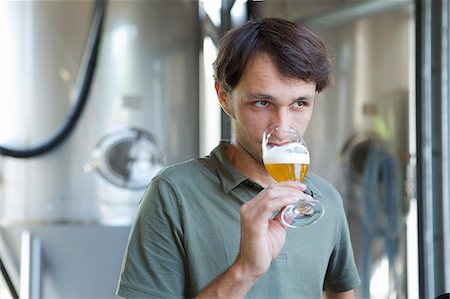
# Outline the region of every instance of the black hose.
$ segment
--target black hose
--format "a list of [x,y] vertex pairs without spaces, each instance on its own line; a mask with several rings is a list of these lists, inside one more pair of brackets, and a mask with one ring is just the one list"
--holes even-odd
[[[88,56],[86,71],[81,81],[81,85],[77,93],[77,100],[73,107],[69,112],[63,123],[53,136],[47,141],[40,145],[31,148],[19,149],[14,149],[0,146],[0,155],[8,156],[18,158],[29,158],[43,154],[55,148],[59,145],[70,135],[81,115],[86,103],[94,73],[100,40],[102,26],[106,4],[106,0],[97,0],[93,19],[85,52]],[[79,70],[83,70],[83,64]]]
[[7,285],[11,295],[13,299],[19,299],[18,293],[17,292],[7,271],[5,267],[1,258],[0,256],[0,268],[1,274],[2,274]]

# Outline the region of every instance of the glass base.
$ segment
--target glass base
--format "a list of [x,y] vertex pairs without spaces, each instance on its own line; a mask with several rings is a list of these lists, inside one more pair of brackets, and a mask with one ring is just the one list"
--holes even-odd
[[287,226],[291,228],[299,228],[308,226],[315,223],[321,219],[324,215],[325,211],[323,204],[316,200],[312,201],[306,201],[302,200],[295,204],[290,205],[285,207],[282,212],[281,219],[283,223]]

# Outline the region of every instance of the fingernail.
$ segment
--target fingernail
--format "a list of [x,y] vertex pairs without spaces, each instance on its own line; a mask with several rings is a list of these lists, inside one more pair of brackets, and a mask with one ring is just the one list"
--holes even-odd
[[313,199],[310,195],[305,193],[301,193],[299,196],[299,199],[302,200],[311,200]]
[[297,183],[300,189],[302,189],[302,191],[304,191],[308,188],[307,187],[304,183],[299,182]]

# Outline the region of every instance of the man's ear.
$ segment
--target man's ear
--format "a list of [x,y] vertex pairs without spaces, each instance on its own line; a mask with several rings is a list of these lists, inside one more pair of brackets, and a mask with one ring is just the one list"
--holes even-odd
[[232,116],[231,105],[229,97],[229,95],[226,90],[222,87],[220,83],[216,81],[215,84],[215,88],[218,98],[218,99],[223,110],[231,119]]

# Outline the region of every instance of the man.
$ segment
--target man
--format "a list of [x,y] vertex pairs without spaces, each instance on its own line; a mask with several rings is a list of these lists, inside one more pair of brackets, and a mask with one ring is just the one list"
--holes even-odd
[[[304,184],[291,181],[276,183],[265,170],[261,155],[261,143],[263,131],[274,123],[291,124],[302,132],[306,130],[312,115],[316,95],[329,84],[332,78],[328,56],[324,45],[318,37],[305,28],[281,19],[259,19],[230,32],[223,39],[214,65],[217,95],[223,109],[231,119],[233,134],[231,142],[224,141],[206,157],[192,160],[165,169],[153,179],[142,201],[131,232],[118,289],[118,295],[130,298],[154,297],[159,298],[320,298],[324,295],[329,298],[354,298],[353,290],[359,283],[350,242],[348,227],[341,199],[337,191],[317,175],[309,173]],[[277,212],[285,206],[296,202],[305,192],[325,205],[326,213],[320,221],[306,228],[288,229],[282,223]]]

